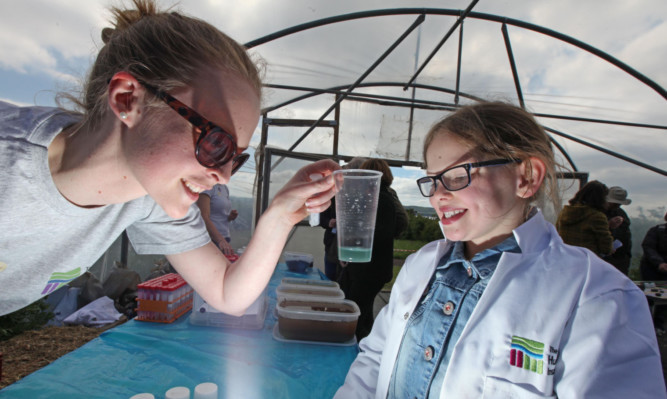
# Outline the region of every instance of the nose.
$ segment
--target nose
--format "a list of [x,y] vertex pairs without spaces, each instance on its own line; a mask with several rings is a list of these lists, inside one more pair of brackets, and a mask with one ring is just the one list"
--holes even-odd
[[433,197],[444,198],[451,198],[452,194],[452,192],[446,189],[441,181],[436,182],[436,188]]
[[217,168],[208,168],[208,174],[215,180],[216,184],[227,184],[231,177],[232,166],[232,162],[230,161]]

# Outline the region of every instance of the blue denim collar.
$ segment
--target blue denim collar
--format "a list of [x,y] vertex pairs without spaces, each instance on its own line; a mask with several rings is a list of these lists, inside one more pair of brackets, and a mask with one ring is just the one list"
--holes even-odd
[[[476,273],[476,274],[480,274],[475,265],[484,265],[489,262],[484,262],[484,260],[495,255],[500,255],[504,252],[521,253],[521,250],[515,237],[511,235],[503,241],[495,246],[484,250],[474,255],[471,260],[466,260],[464,248],[465,248],[464,242],[460,241],[454,242],[450,250],[446,252],[440,260],[436,269],[440,271],[444,270],[455,264],[460,264],[467,268],[467,265],[472,266]],[[495,268],[495,262],[492,262]]]

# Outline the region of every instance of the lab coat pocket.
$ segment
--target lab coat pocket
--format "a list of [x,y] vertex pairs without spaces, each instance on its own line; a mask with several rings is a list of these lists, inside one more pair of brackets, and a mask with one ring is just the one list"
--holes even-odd
[[543,399],[548,398],[555,399],[558,397],[554,395],[545,395],[537,391],[533,386],[527,384],[525,385],[516,384],[506,380],[494,377],[487,376],[485,379],[484,388],[482,398],[493,399]]

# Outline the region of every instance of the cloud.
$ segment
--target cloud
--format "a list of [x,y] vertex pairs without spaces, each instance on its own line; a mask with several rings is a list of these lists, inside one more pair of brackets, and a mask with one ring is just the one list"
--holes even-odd
[[[510,27],[509,31],[528,107],[532,111],[667,125],[666,100],[635,79],[591,55],[540,34]],[[67,1],[25,0],[6,5],[0,14],[0,71],[18,72],[27,79],[51,77],[54,87],[77,82],[100,47],[100,30],[109,24],[107,6],[126,4],[130,1],[108,1],[71,0]],[[529,2],[488,1],[479,3],[473,11],[507,16],[553,29],[605,51],[662,85],[667,87],[667,69],[663,67],[667,54],[667,2],[660,0],[604,3],[597,2],[537,0]],[[268,61],[268,77],[272,82],[321,87],[352,83],[416,18],[412,15],[354,21],[304,32],[252,49]],[[178,2],[178,9],[212,23],[242,43],[291,26],[329,16],[365,10],[404,7],[430,7],[467,8],[469,0],[431,1],[367,0],[363,2],[343,2],[312,0],[272,1],[267,0]],[[489,98],[517,98],[499,24],[468,19],[464,24],[463,91]],[[349,102],[342,107],[340,154],[404,157],[409,115],[405,108],[381,107]],[[543,119],[542,123],[665,169],[664,154],[667,150],[663,130],[650,130]],[[615,184],[629,186],[635,203],[649,209],[664,197],[664,177],[560,138],[580,168]],[[401,81],[414,69],[417,40],[415,31],[366,81]],[[456,81],[457,35],[453,35],[417,81],[454,89]],[[421,28],[419,60],[423,61],[456,18],[429,16]],[[333,96],[321,96],[314,101],[295,103],[274,113],[270,117],[317,119],[333,102]],[[426,130],[445,112],[416,110],[410,159],[421,161],[421,141]],[[332,129],[318,128],[296,150],[329,153],[332,146]],[[307,128],[271,128],[270,144],[287,149]],[[397,176],[394,185],[402,199],[424,203],[411,177]],[[264,104],[275,104],[297,94],[267,89]],[[452,95],[421,90],[416,97],[436,101],[453,101]],[[357,90],[386,95],[410,97],[411,92],[387,88]],[[252,187],[251,175],[241,173],[233,179],[245,191]],[[27,98],[14,93],[18,83],[0,93],[5,99]],[[167,0],[165,6],[177,4],[175,0]],[[258,129],[252,142],[258,144]]]

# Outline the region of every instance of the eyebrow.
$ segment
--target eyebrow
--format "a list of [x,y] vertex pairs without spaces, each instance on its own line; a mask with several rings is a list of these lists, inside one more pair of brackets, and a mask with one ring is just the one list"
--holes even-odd
[[[465,153],[460,157],[458,158],[456,162],[440,170],[434,172],[426,170],[427,175],[436,175],[448,169],[470,163],[475,162],[474,155],[474,149],[471,149]],[[462,161],[467,159],[470,161]]]

